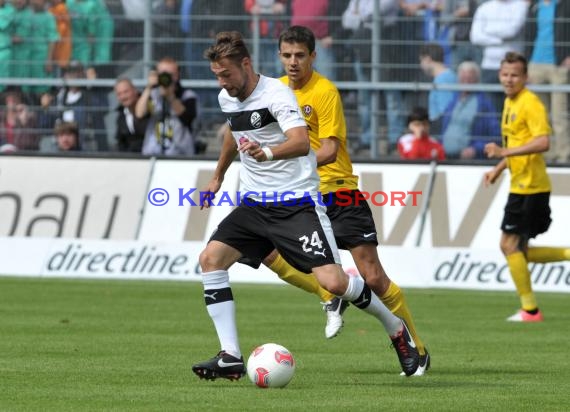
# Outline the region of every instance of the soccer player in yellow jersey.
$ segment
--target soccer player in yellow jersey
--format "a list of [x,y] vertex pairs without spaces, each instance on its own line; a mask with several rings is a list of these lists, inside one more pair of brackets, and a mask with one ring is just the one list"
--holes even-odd
[[503,147],[491,142],[484,147],[488,158],[501,158],[500,162],[484,176],[485,184],[493,184],[507,167],[511,175],[510,190],[501,227],[502,233],[500,243],[500,247],[506,258],[521,304],[521,309],[506,320],[515,322],[541,322],[543,318],[532,289],[530,273],[527,262],[552,262],[570,259],[570,248],[528,247],[528,240],[546,231],[551,223],[549,201],[551,187],[542,153],[549,149],[549,138],[551,131],[546,110],[538,97],[526,88],[527,74],[527,59],[518,53],[510,52],[503,59],[499,72],[499,78],[506,96],[501,122],[503,139]]
[[[423,375],[430,365],[429,355],[417,334],[413,320],[401,290],[386,274],[378,257],[376,229],[367,201],[355,201],[359,196],[357,176],[353,174],[352,165],[347,149],[346,126],[340,94],[334,84],[313,70],[313,63],[316,56],[314,35],[307,27],[293,26],[281,33],[279,40],[279,53],[286,75],[280,79],[293,90],[308,126],[311,146],[317,157],[318,172],[321,180],[320,190],[326,200],[328,214],[338,247],[350,251],[358,269],[370,288],[395,315],[403,320],[413,338],[420,356],[419,365],[415,375]],[[327,338],[333,338],[342,326],[342,313],[347,304],[321,288],[315,278],[297,270],[287,263],[275,250],[264,260],[265,264],[287,282],[319,296],[325,305],[328,314],[333,314],[340,323],[332,324],[329,317],[325,333]],[[398,352],[407,350],[401,339],[391,337]],[[344,191],[340,197],[336,194],[340,190]],[[347,202],[348,196],[353,201]]]

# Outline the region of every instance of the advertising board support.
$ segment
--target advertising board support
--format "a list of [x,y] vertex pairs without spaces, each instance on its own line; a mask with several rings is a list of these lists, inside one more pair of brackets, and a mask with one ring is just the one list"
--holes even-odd
[[422,203],[420,213],[420,217],[419,228],[417,237],[416,242],[416,247],[420,247],[422,239],[425,226],[426,219],[429,208],[437,171],[437,162],[435,159],[430,162],[430,173],[428,181],[426,190],[423,195]]

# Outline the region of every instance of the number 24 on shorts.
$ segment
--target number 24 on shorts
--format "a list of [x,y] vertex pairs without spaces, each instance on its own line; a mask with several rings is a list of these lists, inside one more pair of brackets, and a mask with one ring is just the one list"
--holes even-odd
[[303,242],[302,247],[304,252],[308,253],[312,252],[316,255],[317,254],[323,254],[324,256],[323,244],[317,232],[318,231],[314,231],[309,238],[309,236],[305,235],[299,238],[300,241]]

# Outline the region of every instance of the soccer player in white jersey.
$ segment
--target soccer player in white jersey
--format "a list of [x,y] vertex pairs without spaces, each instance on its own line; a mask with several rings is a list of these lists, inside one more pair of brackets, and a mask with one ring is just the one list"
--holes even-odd
[[[240,192],[251,194],[222,221],[199,257],[201,267],[206,307],[215,327],[221,348],[215,357],[192,366],[193,371],[201,378],[213,380],[218,378],[239,379],[246,372],[239,344],[232,291],[229,282],[228,269],[243,256],[260,261],[275,248],[293,266],[306,273],[313,273],[321,286],[378,319],[390,336],[402,329],[402,321],[392,315],[360,277],[349,277],[342,271],[337,247],[325,207],[320,205],[316,197],[319,184],[315,155],[311,149],[306,124],[301,115],[293,92],[279,80],[266,77],[255,73],[248,50],[239,32],[221,32],[216,36],[215,43],[204,52],[222,89],[218,98],[222,112],[226,115],[230,128],[225,135],[214,176],[205,189],[215,194],[221,187],[225,173],[235,157],[239,152],[241,162],[240,179]],[[413,375],[419,364],[419,355],[415,344],[404,325],[406,339],[410,344],[405,358],[401,362],[406,375]],[[267,199],[269,193],[278,193],[276,198]]]

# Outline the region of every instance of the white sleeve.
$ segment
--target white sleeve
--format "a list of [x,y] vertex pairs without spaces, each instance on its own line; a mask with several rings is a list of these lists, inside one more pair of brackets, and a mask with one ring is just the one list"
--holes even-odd
[[510,12],[508,21],[498,22],[500,24],[493,24],[488,28],[487,33],[492,36],[495,36],[503,40],[508,40],[517,36],[522,29],[526,21],[528,5],[525,1],[513,2],[511,14]]
[[489,24],[487,17],[485,14],[485,10],[479,7],[476,12],[473,18],[470,34],[470,40],[474,45],[483,46],[493,46],[502,44],[502,40],[498,37],[493,35],[489,35],[487,31]]
[[283,85],[283,87],[280,87],[273,90],[272,102],[269,108],[273,116],[278,122],[281,129],[284,133],[288,130],[295,127],[306,126],[306,123],[300,111],[297,100],[293,92],[287,86]]

